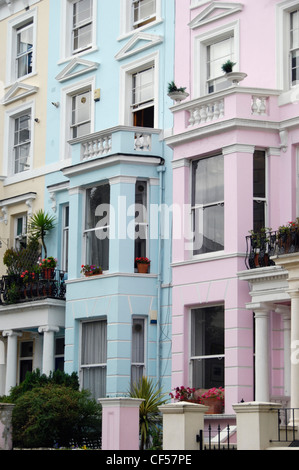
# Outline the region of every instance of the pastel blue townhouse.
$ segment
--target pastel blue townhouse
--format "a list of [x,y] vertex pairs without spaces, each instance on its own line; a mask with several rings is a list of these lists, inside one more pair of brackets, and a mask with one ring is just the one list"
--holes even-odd
[[[100,0],[50,0],[49,28],[47,122],[45,211],[56,216],[57,225],[47,240],[48,254],[58,258],[58,268],[66,273],[65,327],[54,329],[56,337],[64,335],[64,369],[67,373],[78,372],[81,386],[91,390],[94,397],[106,397],[123,396],[142,375],[149,377],[167,392],[171,386],[171,214],[172,181],[171,151],[163,139],[172,129],[171,101],[167,94],[167,85],[173,78],[174,42],[174,0],[114,0],[107,2]],[[136,257],[146,257],[151,261],[148,273],[137,273]],[[102,266],[102,274],[86,277],[82,272],[82,265]]]

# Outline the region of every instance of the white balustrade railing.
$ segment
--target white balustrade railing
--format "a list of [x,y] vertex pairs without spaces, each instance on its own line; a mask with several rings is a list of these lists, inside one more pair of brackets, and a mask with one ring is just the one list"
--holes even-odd
[[253,115],[266,115],[267,113],[267,105],[268,97],[266,96],[252,96],[252,101],[251,110]]
[[190,114],[189,122],[189,126],[193,126],[213,121],[224,117],[224,99],[220,99],[218,100],[214,100],[207,103],[198,104],[188,110]]
[[149,151],[151,150],[152,138],[151,134],[147,133],[135,133],[134,142],[134,150],[139,151]]
[[98,157],[105,155],[106,155],[111,151],[112,143],[112,136],[111,134],[107,134],[96,138],[86,142],[82,143],[83,150],[82,155],[82,159],[83,161]]

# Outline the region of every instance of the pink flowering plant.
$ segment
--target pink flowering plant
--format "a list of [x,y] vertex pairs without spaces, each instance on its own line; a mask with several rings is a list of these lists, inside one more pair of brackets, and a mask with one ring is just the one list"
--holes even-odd
[[102,274],[102,268],[99,266],[91,265],[87,264],[85,265],[81,265],[81,273],[82,273],[86,276],[90,276],[95,275]]
[[169,393],[170,397],[178,401],[198,402],[198,399],[195,399],[194,396],[195,388],[181,386],[173,389],[175,393]]
[[224,388],[220,387],[218,388],[214,387],[205,392],[200,396],[201,399],[212,398],[216,398],[219,400],[224,400]]
[[150,264],[150,260],[146,257],[137,257],[136,259],[135,257],[135,262],[138,264]]
[[47,268],[55,268],[57,264],[57,259],[51,256],[50,257],[44,258],[40,260],[39,265],[42,269]]

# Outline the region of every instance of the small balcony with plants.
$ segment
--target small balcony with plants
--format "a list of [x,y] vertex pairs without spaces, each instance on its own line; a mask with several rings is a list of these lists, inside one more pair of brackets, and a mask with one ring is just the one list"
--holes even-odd
[[260,231],[256,232],[252,230],[246,238],[246,253],[245,262],[247,269],[252,269],[275,265],[274,259],[278,256],[299,253],[299,217],[297,219],[279,227],[275,232],[271,228],[263,227]]
[[[3,263],[6,268],[6,274],[1,277],[0,282],[0,306],[16,304],[49,298],[65,300],[66,288],[65,281],[66,277],[66,273],[57,269],[57,259],[52,256],[47,256],[47,248],[45,242],[45,237],[55,226],[54,217],[48,215],[41,210],[32,216],[29,222],[27,235],[21,242],[19,248],[8,248],[5,252],[3,258]],[[41,257],[41,245],[43,248],[44,258]]]

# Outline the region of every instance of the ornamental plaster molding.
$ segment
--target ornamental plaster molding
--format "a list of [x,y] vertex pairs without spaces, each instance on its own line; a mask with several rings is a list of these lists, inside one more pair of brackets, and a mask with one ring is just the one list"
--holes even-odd
[[214,2],[208,6],[192,20],[189,24],[190,29],[195,29],[207,24],[215,21],[238,12],[242,11],[244,7],[242,3],[222,2]]

